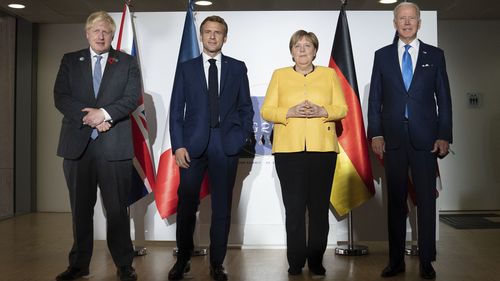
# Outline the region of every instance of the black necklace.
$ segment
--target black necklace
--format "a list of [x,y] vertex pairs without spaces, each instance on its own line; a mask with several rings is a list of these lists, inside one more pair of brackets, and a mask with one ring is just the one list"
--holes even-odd
[[[315,66],[313,64],[312,66],[312,70],[304,74],[303,73],[304,77],[311,73],[315,70]],[[299,73],[301,72],[297,71],[296,66],[295,64],[293,67],[294,71]]]

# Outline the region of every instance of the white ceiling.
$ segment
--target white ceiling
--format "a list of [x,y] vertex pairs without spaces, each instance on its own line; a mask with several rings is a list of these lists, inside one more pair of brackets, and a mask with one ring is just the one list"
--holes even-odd
[[[0,10],[13,15],[17,15],[35,23],[76,23],[83,22],[90,13],[97,10],[105,10],[109,12],[121,12],[124,0],[0,0]],[[439,20],[500,20],[500,1],[496,0],[414,0],[424,10],[436,10]],[[211,0],[215,3],[209,7],[201,7],[195,6],[195,10],[204,11],[248,11],[281,10],[339,10],[342,0]],[[132,11],[142,12],[147,11],[185,11],[189,0],[132,0]],[[349,0],[347,10],[392,10],[396,4],[387,5],[379,4],[377,0]],[[18,3],[25,4],[27,8],[20,10],[11,9],[7,5],[11,3]]]

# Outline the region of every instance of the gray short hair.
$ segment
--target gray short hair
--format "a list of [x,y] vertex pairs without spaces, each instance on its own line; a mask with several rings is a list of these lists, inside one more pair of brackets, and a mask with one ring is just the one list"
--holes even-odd
[[396,20],[397,19],[397,15],[398,11],[401,7],[406,7],[410,6],[415,8],[417,15],[418,19],[420,19],[420,9],[418,5],[412,2],[401,2],[395,7],[393,11],[394,15],[394,19]]

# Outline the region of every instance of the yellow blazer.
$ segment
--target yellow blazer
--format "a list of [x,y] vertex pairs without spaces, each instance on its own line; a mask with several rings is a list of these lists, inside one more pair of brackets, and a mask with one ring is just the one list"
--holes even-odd
[[[305,76],[295,71],[292,66],[275,70],[268,88],[261,110],[262,118],[274,123],[274,135],[272,149],[273,153],[310,151],[321,152],[339,152],[339,150],[334,121],[343,119],[347,113],[347,106],[339,80],[334,70],[326,67],[317,66],[314,71]],[[286,118],[288,109],[305,100],[309,101],[325,108],[328,113],[328,118]]]

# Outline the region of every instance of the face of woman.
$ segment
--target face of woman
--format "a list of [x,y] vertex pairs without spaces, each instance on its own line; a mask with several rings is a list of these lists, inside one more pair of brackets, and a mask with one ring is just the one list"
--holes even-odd
[[306,39],[306,37],[302,37],[296,44],[292,46],[292,48],[291,53],[294,60],[297,65],[306,66],[312,64],[312,62],[316,55],[317,50],[315,48],[313,44],[313,43]]

